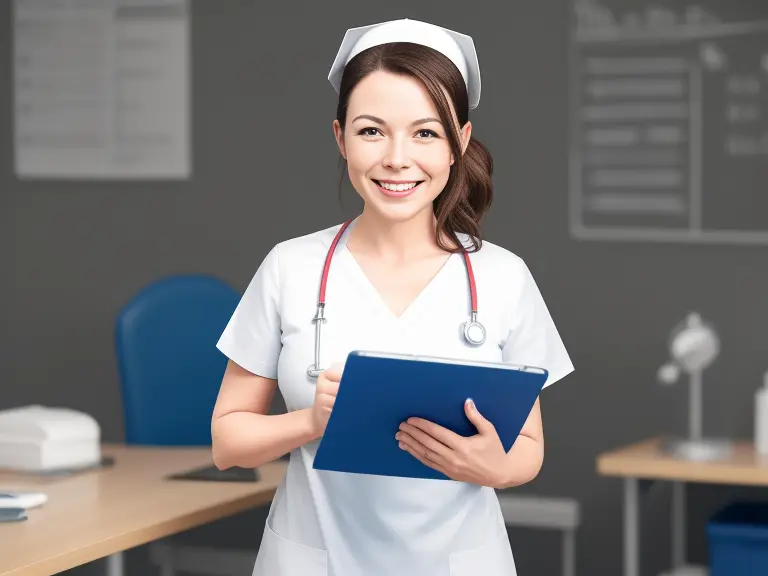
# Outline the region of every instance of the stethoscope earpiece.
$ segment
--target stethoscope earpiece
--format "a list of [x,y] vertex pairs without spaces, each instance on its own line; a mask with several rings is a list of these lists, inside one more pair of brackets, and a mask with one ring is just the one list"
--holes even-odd
[[[341,227],[335,237],[327,254],[321,278],[320,292],[316,314],[313,320],[315,329],[314,363],[308,367],[307,373],[310,378],[317,379],[324,369],[320,368],[320,355],[321,325],[327,321],[324,315],[326,285],[331,261],[339,240],[352,221],[348,220]],[[470,320],[463,325],[463,332],[466,343],[471,346],[480,346],[485,342],[486,336],[485,328],[477,319],[477,296],[474,276],[468,252],[464,251],[464,256],[471,295],[472,308]]]

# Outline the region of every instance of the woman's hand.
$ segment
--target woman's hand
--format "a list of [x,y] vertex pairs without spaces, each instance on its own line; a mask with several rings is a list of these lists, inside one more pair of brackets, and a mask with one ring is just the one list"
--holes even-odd
[[400,430],[395,436],[401,448],[407,451],[424,464],[441,472],[452,479],[496,488],[504,485],[509,468],[509,460],[493,424],[482,416],[470,398],[465,403],[465,412],[478,431],[478,434],[468,437],[461,436],[437,424],[418,418],[411,418],[400,425]]
[[343,365],[336,363],[331,366],[321,373],[318,377],[316,385],[314,403],[311,412],[311,417],[313,434],[316,439],[323,435],[334,404],[343,370]]

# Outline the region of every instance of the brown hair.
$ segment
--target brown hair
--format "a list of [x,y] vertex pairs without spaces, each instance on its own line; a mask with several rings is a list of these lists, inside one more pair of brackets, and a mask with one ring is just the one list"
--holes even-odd
[[[454,160],[446,186],[432,204],[437,221],[436,240],[441,248],[451,252],[458,252],[464,249],[456,234],[463,233],[469,236],[472,246],[469,251],[479,250],[482,244],[481,222],[491,203],[493,195],[492,182],[493,160],[487,149],[472,136],[464,154],[461,153],[460,129],[468,120],[468,93],[463,77],[453,62],[440,52],[419,44],[403,42],[397,42],[372,47],[356,55],[346,66],[341,80],[336,118],[344,130],[349,99],[354,87],[370,73],[379,70],[412,76],[424,85],[436,107],[447,134]],[[459,125],[454,124],[446,93],[451,98]],[[443,237],[453,238],[458,248],[445,245]]]

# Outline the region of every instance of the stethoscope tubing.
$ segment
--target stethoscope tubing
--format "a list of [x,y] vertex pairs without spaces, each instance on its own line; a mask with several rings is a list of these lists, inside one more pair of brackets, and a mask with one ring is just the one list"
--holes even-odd
[[[314,363],[308,367],[307,372],[311,378],[317,378],[323,370],[319,367],[321,346],[321,326],[328,321],[325,315],[326,289],[330,268],[336,248],[342,236],[353,220],[349,219],[342,225],[334,238],[327,253],[321,277],[316,313],[313,319],[315,326],[314,351]],[[464,250],[463,253],[470,291],[471,299],[471,311],[470,320],[464,324],[463,331],[466,342],[472,346],[478,346],[483,344],[485,340],[485,328],[477,319],[478,312],[476,284],[470,257],[468,251]],[[479,330],[481,336],[472,335],[473,329]]]

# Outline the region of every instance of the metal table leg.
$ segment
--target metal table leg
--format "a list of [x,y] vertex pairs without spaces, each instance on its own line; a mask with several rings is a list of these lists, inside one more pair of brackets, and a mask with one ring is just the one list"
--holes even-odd
[[639,576],[640,565],[639,564],[639,533],[640,529],[639,506],[639,480],[635,478],[624,478],[624,568],[623,572],[624,576]]
[[686,517],[685,484],[682,482],[672,482],[671,520],[672,524],[671,528],[672,546],[672,565],[673,569],[679,569],[684,567],[686,563]]
[[122,552],[118,552],[111,555],[106,558],[107,564],[106,568],[107,576],[123,576],[124,571],[123,554]]
[[576,553],[575,530],[570,529],[563,532],[562,572],[563,576],[576,576]]

